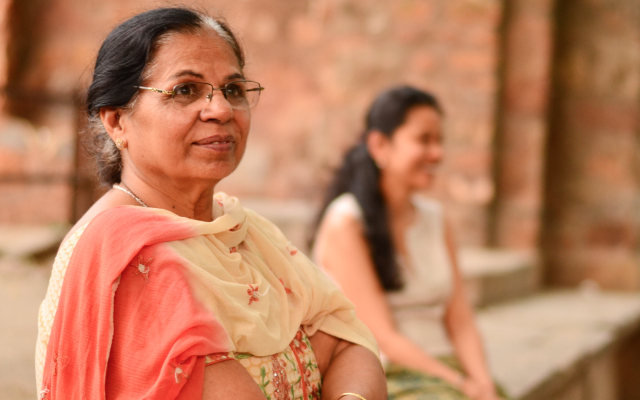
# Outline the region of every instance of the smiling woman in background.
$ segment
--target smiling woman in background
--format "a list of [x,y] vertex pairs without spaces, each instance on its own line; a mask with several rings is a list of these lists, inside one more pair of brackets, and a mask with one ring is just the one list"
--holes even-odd
[[326,202],[320,213],[314,255],[319,264],[333,277],[356,306],[358,316],[369,326],[378,341],[382,353],[390,362],[387,368],[389,399],[458,399],[497,400],[496,390],[488,371],[479,334],[474,323],[471,307],[465,296],[462,278],[457,266],[451,232],[444,220],[441,204],[416,194],[432,186],[436,169],[442,158],[442,110],[432,95],[410,87],[397,87],[382,93],[373,103],[366,117],[366,131],[361,141],[346,156],[328,192]]
[[86,104],[90,122],[87,134],[92,141],[101,181],[112,187],[74,226],[62,245],[55,261],[47,295],[40,308],[36,366],[41,399],[265,399],[319,399],[322,383],[322,399],[381,400],[386,398],[385,381],[372,334],[355,316],[352,304],[304,255],[297,251],[274,225],[239,204],[235,198],[213,192],[217,183],[236,169],[244,152],[250,125],[250,109],[257,104],[262,86],[244,77],[244,54],[226,23],[185,8],[164,8],[141,13],[111,31],[98,54]]

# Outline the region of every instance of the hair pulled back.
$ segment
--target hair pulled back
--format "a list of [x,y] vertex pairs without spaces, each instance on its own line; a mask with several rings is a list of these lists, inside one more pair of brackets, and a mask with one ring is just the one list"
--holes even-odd
[[241,69],[245,63],[243,50],[233,33],[223,20],[214,18],[188,8],[177,7],[155,9],[137,15],[117,26],[105,39],[98,53],[95,64],[92,82],[87,92],[86,101],[88,116],[88,125],[84,133],[87,149],[95,157],[99,181],[107,186],[120,182],[122,167],[121,155],[114,143],[108,135],[100,119],[99,112],[102,107],[133,108],[138,91],[134,86],[141,86],[153,63],[155,55],[166,39],[175,34],[197,34],[206,29],[212,29],[230,45],[235,54]]
[[375,99],[366,116],[366,129],[359,142],[346,153],[342,165],[336,172],[332,182],[327,190],[325,200],[316,220],[315,226],[316,230],[330,203],[339,196],[348,192],[355,196],[362,210],[365,238],[380,282],[386,291],[400,290],[404,286],[396,260],[396,254],[391,235],[387,209],[384,198],[379,186],[380,171],[369,153],[367,146],[367,136],[372,131],[378,131],[388,137],[392,136],[398,127],[403,124],[410,109],[417,106],[428,106],[442,113],[439,103],[433,95],[409,86],[398,86],[390,89],[382,93]]

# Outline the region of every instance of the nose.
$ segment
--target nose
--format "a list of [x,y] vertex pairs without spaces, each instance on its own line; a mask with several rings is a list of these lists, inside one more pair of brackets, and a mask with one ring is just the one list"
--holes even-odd
[[234,116],[234,109],[224,96],[221,91],[214,90],[212,95],[207,95],[204,101],[204,106],[200,113],[200,117],[203,121],[212,120],[222,123],[229,121]]
[[430,159],[434,162],[440,162],[443,157],[443,145],[440,143],[438,143],[431,146],[430,146],[428,154],[429,154]]

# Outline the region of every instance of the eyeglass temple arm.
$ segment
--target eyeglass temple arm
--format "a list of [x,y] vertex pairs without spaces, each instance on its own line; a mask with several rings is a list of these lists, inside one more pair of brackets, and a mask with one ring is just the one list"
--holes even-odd
[[172,91],[168,91],[160,89],[148,87],[139,86],[135,86],[136,88],[141,89],[149,90],[155,92],[170,95],[174,95],[174,92]]

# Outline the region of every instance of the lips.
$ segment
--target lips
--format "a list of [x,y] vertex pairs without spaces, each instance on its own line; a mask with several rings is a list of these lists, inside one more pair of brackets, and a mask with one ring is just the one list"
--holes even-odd
[[235,143],[235,138],[230,135],[215,135],[210,137],[209,137],[193,143],[194,145],[211,150],[216,151],[227,151],[232,149]]

